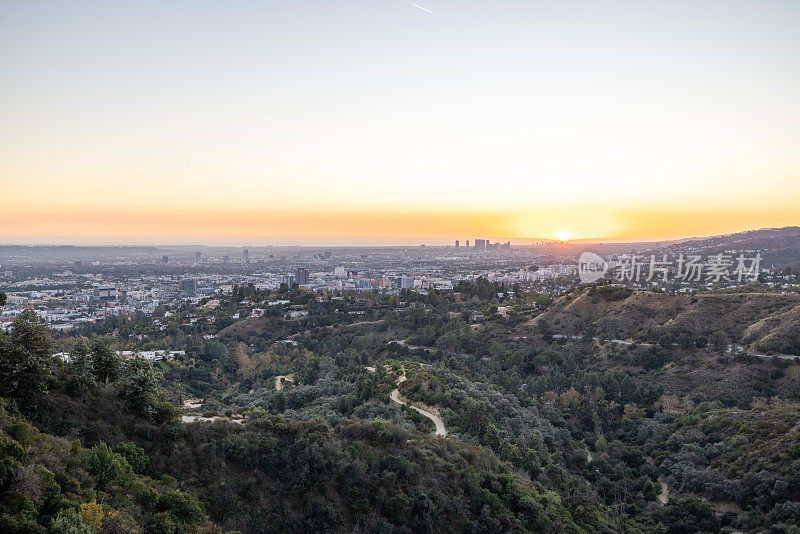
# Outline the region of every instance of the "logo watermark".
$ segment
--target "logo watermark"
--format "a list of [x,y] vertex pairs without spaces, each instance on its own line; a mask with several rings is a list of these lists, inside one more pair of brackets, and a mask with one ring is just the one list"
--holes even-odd
[[609,269],[609,265],[607,261],[596,253],[586,251],[580,255],[578,265],[578,272],[580,279],[583,283],[591,283],[603,278]]

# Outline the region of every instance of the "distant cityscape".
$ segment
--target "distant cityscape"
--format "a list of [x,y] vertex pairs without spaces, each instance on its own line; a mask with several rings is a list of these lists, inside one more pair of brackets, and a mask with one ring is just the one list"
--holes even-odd
[[[423,293],[452,290],[460,282],[481,278],[500,283],[511,290],[533,290],[560,295],[580,284],[577,274],[577,257],[582,248],[570,244],[548,243],[512,247],[510,243],[491,243],[487,238],[453,242],[454,246],[386,247],[200,247],[108,247],[0,246],[0,291],[7,294],[8,302],[0,314],[0,328],[7,328],[24,309],[31,308],[55,330],[70,330],[79,325],[99,321],[109,316],[140,313],[151,314],[158,308],[186,299],[194,303],[217,294],[230,294],[237,285],[266,290],[299,287],[325,295],[370,291],[393,294],[409,291]],[[741,285],[737,280],[695,281],[654,279],[632,284],[636,289],[650,291],[685,292]],[[792,290],[797,288],[797,273],[776,265],[767,252],[759,280],[777,289]],[[654,248],[645,245],[634,251],[646,257],[667,252],[691,254],[709,245],[702,242],[688,241]],[[618,265],[620,256],[632,250],[621,246],[602,255],[611,268]],[[725,249],[731,253],[739,251],[754,252],[750,246],[740,243],[738,248]]]

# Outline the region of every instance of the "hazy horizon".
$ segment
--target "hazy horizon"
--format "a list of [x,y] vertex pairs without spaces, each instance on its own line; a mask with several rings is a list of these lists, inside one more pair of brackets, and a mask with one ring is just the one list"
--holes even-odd
[[296,247],[321,248],[384,247],[417,247],[421,245],[436,247],[453,247],[455,239],[459,240],[460,247],[466,248],[467,240],[473,248],[475,239],[488,239],[492,242],[509,242],[515,246],[526,246],[535,245],[540,242],[557,245],[620,244],[642,244],[694,240],[757,230],[783,229],[796,226],[756,228],[720,234],[690,235],[667,239],[652,239],[630,240],[607,238],[579,238],[561,239],[549,237],[514,238],[480,235],[472,236],[468,239],[456,238],[447,241],[380,240],[346,241],[335,242],[331,241],[306,241],[302,242],[288,238],[274,238],[270,240],[244,240],[234,241],[230,240],[162,241],[148,240],[110,241],[97,240],[75,241],[38,241],[0,242],[0,246],[30,246],[121,247],[221,247],[285,248]]

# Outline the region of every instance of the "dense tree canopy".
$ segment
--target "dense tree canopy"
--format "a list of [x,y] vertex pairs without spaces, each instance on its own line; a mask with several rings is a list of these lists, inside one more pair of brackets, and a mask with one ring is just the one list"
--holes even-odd
[[3,394],[9,397],[29,399],[47,391],[50,377],[50,367],[52,363],[53,343],[46,326],[41,323],[33,311],[25,310],[14,320],[9,331],[0,335],[0,381],[3,385]]

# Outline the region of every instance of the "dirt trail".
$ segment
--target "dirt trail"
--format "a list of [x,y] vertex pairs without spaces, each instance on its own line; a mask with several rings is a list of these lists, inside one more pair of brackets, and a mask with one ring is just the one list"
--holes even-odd
[[[430,419],[434,422],[436,428],[435,435],[444,437],[448,434],[443,421],[440,416],[431,412],[408,403],[400,398],[399,389],[397,388],[390,392],[390,397],[392,401],[402,405],[407,405],[422,415]],[[398,378],[397,383],[398,385],[408,379],[405,374],[405,370],[403,370],[404,374]],[[365,367],[366,370],[374,373],[376,369],[373,367]]]
[[[224,416],[210,416],[208,417],[200,415],[190,414],[184,414],[180,417],[183,423],[205,422],[211,422],[219,420],[225,420],[239,424],[244,424],[244,418],[231,419]],[[186,399],[181,407],[185,410],[197,410],[202,404],[201,399]]]
[[245,419],[231,419],[227,417],[223,416],[215,416],[207,417],[199,415],[182,415],[181,418],[182,422],[186,423],[203,422],[211,422],[219,420],[223,420],[238,424],[243,424]]
[[284,387],[284,381],[294,383],[294,374],[288,375],[280,375],[276,377],[275,387],[277,391],[281,391]]
[[[430,419],[434,422],[436,428],[435,435],[444,437],[448,434],[443,421],[440,416],[408,403],[400,398],[398,387],[390,393],[391,400],[402,405],[407,405],[422,415]],[[398,378],[398,385],[406,380],[405,374]]]
[[[795,355],[779,353],[769,354],[763,354],[746,351],[741,345],[728,345],[726,352],[729,353],[738,354],[766,359],[774,358],[786,360],[791,360],[800,359],[800,355]],[[636,344],[641,347],[653,347],[651,343],[631,341],[618,339],[608,339],[607,342],[617,344],[629,346]],[[555,334],[551,336],[555,339],[582,340],[590,338],[580,335],[571,335]],[[528,339],[529,336],[516,336],[511,339]],[[596,341],[600,341],[599,337],[592,337],[591,340]],[[673,346],[677,346],[677,343],[672,343]]]
[[658,496],[658,501],[662,504],[666,504],[668,500],[669,496],[668,486],[663,480],[659,480],[661,488],[661,492]]

